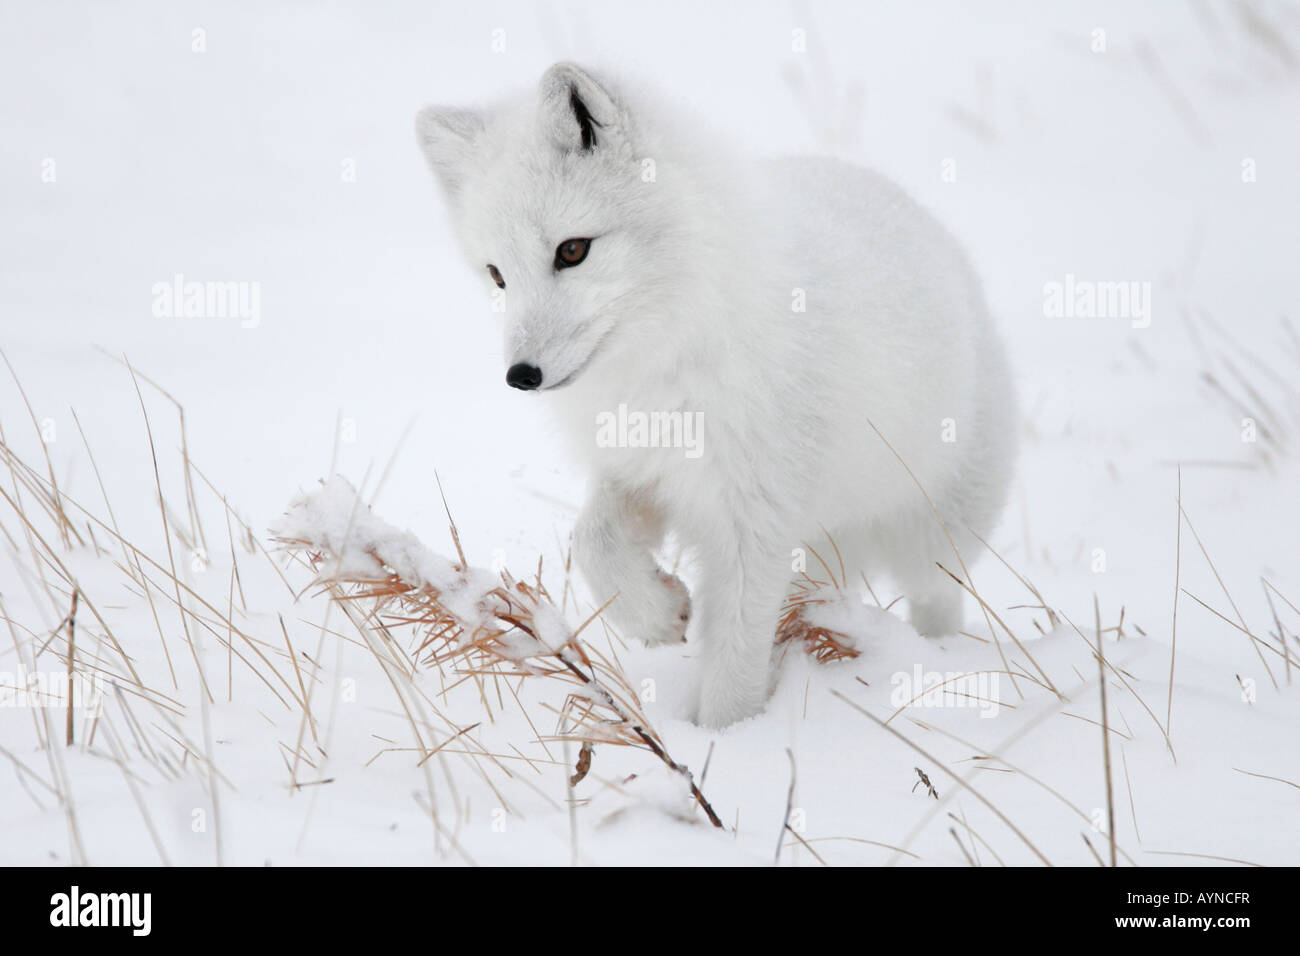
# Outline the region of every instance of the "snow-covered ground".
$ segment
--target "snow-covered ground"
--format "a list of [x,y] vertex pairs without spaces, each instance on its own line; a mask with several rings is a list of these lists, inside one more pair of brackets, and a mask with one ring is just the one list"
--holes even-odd
[[[1095,621],[1103,628],[1115,841],[1120,864],[1300,863],[1300,672],[1300,316],[1293,277],[1300,236],[1300,7],[1282,3],[535,3],[236,6],[185,1],[163,5],[7,5],[0,34],[0,344],[33,408],[0,368],[0,425],[7,448],[45,479],[47,453],[83,546],[66,547],[18,465],[0,467],[0,681],[64,672],[71,591],[77,582],[76,667],[140,686],[108,691],[101,713],[74,712],[75,745],[65,746],[65,709],[34,709],[0,689],[0,863],[186,863],[771,863],[836,864],[1093,864],[1110,853]],[[853,636],[860,657],[822,665],[791,649],[766,713],[720,734],[687,723],[693,648],[645,650],[591,628],[583,639],[615,657],[673,758],[690,768],[727,829],[711,828],[661,762],[643,748],[597,746],[589,775],[568,793],[578,747],[552,741],[565,692],[538,680],[480,685],[381,661],[365,629],[315,591],[303,564],[261,551],[291,498],[336,471],[360,487],[379,515],[454,558],[436,472],[470,563],[543,579],[560,596],[566,540],[584,487],[536,398],[503,387],[498,331],[459,259],[410,127],[420,104],[476,102],[531,83],[556,59],[612,65],[652,83],[757,154],[833,149],[886,171],[933,209],[970,248],[1010,346],[1025,414],[1020,472],[1003,522],[972,578],[1004,629],[967,601],[966,635],[928,641],[873,603],[842,602],[823,612]],[[1110,318],[1051,315],[1049,283],[1149,282],[1149,308]],[[246,317],[169,318],[158,289],[175,279],[236,282],[257,301]],[[981,674],[958,695],[930,694],[896,715],[919,675]],[[175,406],[182,405],[203,552],[196,555]],[[164,530],[141,395],[147,410],[170,536]],[[394,627],[390,647],[413,652],[412,634]]]

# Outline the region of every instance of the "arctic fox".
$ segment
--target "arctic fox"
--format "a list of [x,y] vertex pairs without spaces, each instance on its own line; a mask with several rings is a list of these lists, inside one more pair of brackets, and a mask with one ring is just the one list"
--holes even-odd
[[[1016,458],[1016,403],[1004,353],[970,264],[953,238],[895,185],[871,172],[828,158],[741,160],[672,110],[655,110],[637,91],[563,62],[546,70],[537,93],[485,110],[426,107],[415,121],[420,145],[442,189],[460,246],[491,292],[504,302],[506,384],[550,396],[592,478],[574,533],[574,558],[599,601],[617,594],[605,615],[620,633],[654,644],[684,641],[689,622],[701,652],[696,721],[720,728],[762,711],[769,694],[776,624],[807,549],[842,553],[849,582],[883,569],[907,597],[912,623],[923,635],[950,635],[961,625],[961,589],[936,564],[959,571],[954,545],[968,565],[999,515]],[[691,590],[655,560],[669,533],[688,556],[695,571]],[[678,442],[687,421],[701,425],[692,450]]]

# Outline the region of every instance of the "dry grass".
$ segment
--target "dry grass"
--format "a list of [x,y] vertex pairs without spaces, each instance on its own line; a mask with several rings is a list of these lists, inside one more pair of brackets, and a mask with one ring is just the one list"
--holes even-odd
[[[40,808],[53,796],[67,819],[71,863],[90,863],[65,753],[74,750],[116,766],[161,863],[171,864],[148,798],[150,786],[192,778],[205,793],[213,862],[221,865],[224,845],[220,790],[231,788],[214,761],[209,706],[213,700],[202,665],[201,644],[214,641],[224,649],[228,668],[227,700],[235,700],[234,670],[245,668],[288,715],[301,714],[314,733],[306,745],[280,745],[296,762],[312,763],[308,749],[315,741],[310,691],[320,681],[298,667],[298,655],[286,631],[260,634],[243,595],[243,576],[260,574],[267,581],[283,580],[287,599],[293,599],[293,587],[253,532],[204,478],[211,495],[226,512],[231,566],[229,586],[218,600],[204,593],[206,582],[173,546],[207,558],[191,461],[182,433],[181,470],[189,520],[178,523],[171,514],[162,489],[174,475],[156,444],[142,382],[161,391],[149,378],[134,373],[153,480],[149,493],[165,540],[151,543],[128,538],[120,527],[85,432],[75,419],[102,498],[103,518],[58,487],[47,455],[43,472],[23,460],[0,430],[0,542],[18,573],[14,588],[25,587],[31,612],[51,623],[24,625],[0,599],[0,612],[19,672],[30,676],[57,672],[104,689],[101,697],[78,715],[69,692],[63,727],[55,729],[49,707],[31,707],[36,742],[47,764],[45,774],[5,750],[23,788]],[[152,622],[163,652],[151,663],[127,646],[109,620],[123,609],[123,593]],[[429,808],[440,848],[456,849],[454,835],[440,821],[430,792]],[[240,570],[237,541],[258,563]],[[78,551],[101,559],[92,574]],[[470,760],[490,760],[494,756],[470,746]],[[189,652],[175,655],[172,645],[179,643]]]
[[[597,744],[644,749],[680,775],[711,824],[723,826],[686,766],[676,761],[645,714],[617,659],[584,639],[598,613],[550,644],[538,619],[564,620],[538,573],[520,580],[505,571],[484,598],[490,626],[466,626],[428,586],[390,574],[368,579],[316,578],[355,632],[351,637],[325,622],[302,621],[318,632],[316,648],[309,654],[282,618],[250,608],[245,581],[281,582],[286,600],[299,597],[286,568],[190,457],[184,407],[158,383],[117,357],[131,380],[140,405],[139,436],[152,479],[149,491],[161,540],[145,541],[125,535],[81,420],[73,416],[99,496],[98,509],[71,496],[57,484],[47,447],[42,469],[25,462],[0,429],[0,508],[0,544],[7,546],[33,601],[53,619],[43,628],[23,626],[0,604],[15,659],[25,671],[50,670],[46,654],[69,679],[101,680],[107,690],[98,710],[82,717],[69,710],[57,729],[44,709],[33,710],[33,729],[48,766],[44,773],[5,750],[3,754],[38,807],[51,796],[65,809],[73,862],[88,862],[63,751],[71,746],[103,758],[119,769],[160,862],[171,863],[148,799],[150,781],[170,782],[191,776],[208,795],[214,862],[223,862],[219,791],[230,786],[213,761],[209,707],[218,699],[212,661],[225,659],[225,703],[239,703],[238,671],[244,671],[298,727],[296,737],[277,741],[292,793],[332,781],[324,772],[334,716],[313,699],[330,678],[322,663],[326,639],[366,648],[387,679],[415,746],[395,740],[375,754],[408,753],[427,778],[421,804],[431,819],[435,850],[473,863],[455,836],[468,817],[448,761],[467,763],[510,813],[515,805],[501,784],[524,785],[558,808],[552,796],[509,768],[520,762],[536,770],[551,762],[512,745],[496,753],[480,742],[474,730],[508,705],[518,709],[534,732],[535,747],[562,740],[579,744],[567,786],[576,786],[591,770]],[[824,662],[857,656],[847,637],[803,621],[800,613],[845,585],[830,574],[830,582],[809,580],[783,617],[782,638]],[[161,652],[147,664],[121,641],[103,610],[120,608],[123,590],[153,628]],[[192,555],[213,560],[200,516],[215,505],[226,520],[228,573],[207,579],[190,569]],[[157,439],[150,390],[174,410],[179,431],[179,461]],[[478,687],[481,710],[466,721],[446,711],[449,693],[466,681]],[[67,556],[78,549],[93,551],[108,572],[80,581]],[[288,562],[320,575],[326,555],[299,541]],[[533,714],[520,697],[521,679],[556,693]],[[165,490],[180,487],[184,505],[173,512]],[[432,768],[437,767],[449,784],[436,800]],[[430,692],[419,673],[436,673],[442,689]],[[454,524],[451,530],[461,568],[466,567]],[[202,645],[221,648],[203,663]],[[563,608],[571,587],[566,561]],[[40,425],[28,403],[28,416],[39,434]],[[539,728],[553,718],[555,731]]]
[[[593,637],[600,610],[576,627],[564,621],[571,583],[565,562],[562,588],[547,589],[540,566],[526,578],[501,571],[471,615],[428,582],[398,573],[399,560],[379,549],[369,554],[379,574],[338,573],[341,557],[311,538],[288,540],[289,559],[277,558],[188,456],[182,407],[148,378],[131,369],[140,398],[139,443],[150,467],[149,504],[123,513],[151,515],[156,529],[133,541],[121,530],[84,432],[77,426],[97,483],[103,518],[56,485],[48,456],[37,468],[18,457],[0,431],[0,547],[6,546],[43,624],[18,622],[0,600],[0,614],[16,659],[24,668],[104,681],[109,689],[101,708],[76,726],[76,714],[32,709],[38,759],[0,749],[21,787],[39,808],[54,799],[65,817],[72,863],[90,862],[66,756],[74,747],[115,767],[145,826],[139,836],[163,864],[173,862],[150,802],[150,785],[190,778],[207,794],[213,827],[212,861],[224,862],[219,793],[232,788],[214,761],[209,706],[215,699],[214,661],[225,660],[226,701],[253,709],[253,698],[296,730],[275,741],[284,760],[288,791],[312,804],[335,778],[329,768],[334,705],[325,695],[339,670],[324,663],[326,645],[362,647],[388,683],[408,736],[393,735],[373,758],[407,759],[426,784],[416,798],[429,821],[434,852],[474,863],[458,838],[469,817],[468,798],[456,778],[467,767],[510,814],[521,786],[573,820],[577,784],[600,779],[598,750],[603,744],[646,751],[680,777],[701,812],[718,828],[723,825],[690,770],[671,755],[611,648],[602,653]],[[1171,755],[1172,653],[1166,714],[1161,721],[1101,642],[1102,635],[1125,636],[1124,611],[1114,628],[1102,628],[1098,607],[1088,636],[993,548],[989,549],[1033,599],[1022,607],[1045,615],[1049,631],[1062,621],[1094,658],[1098,676],[1070,689],[1038,664],[1011,627],[1017,619],[995,609],[975,590],[965,569],[950,575],[955,586],[974,596],[1008,665],[1000,672],[1050,694],[1050,708],[995,748],[961,742],[981,755],[979,770],[1000,769],[1042,789],[1086,821],[1089,815],[1049,785],[999,755],[1098,680],[1103,698],[1102,749],[1110,747],[1111,717],[1128,698],[1138,702],[1162,734]],[[826,625],[817,611],[851,596],[842,560],[828,562],[812,550],[822,571],[803,576],[781,611],[777,641],[822,663],[851,661],[861,654],[853,638]],[[1287,673],[1300,663],[1292,618],[1300,609],[1270,582],[1261,578],[1274,632],[1247,623],[1178,495],[1179,533],[1185,521],[1228,606],[1225,614],[1175,584],[1175,588],[1249,641],[1270,677],[1267,657],[1277,656]],[[911,857],[910,843],[958,792],[976,797],[1044,863],[1047,857],[975,785],[976,772],[960,776],[893,725],[903,708],[887,718],[867,717],[925,758],[927,771],[953,778],[898,846],[844,837],[803,838],[783,824],[781,838],[812,852],[812,844],[836,839],[871,844]],[[245,583],[270,582],[287,600],[298,597],[294,571],[309,572],[330,600],[324,621],[288,620],[250,608]],[[226,522],[229,573],[195,578],[185,553],[208,550],[199,514],[216,505]],[[151,421],[148,386],[174,404],[182,432],[179,460],[169,459]],[[479,735],[505,709],[522,717],[533,734],[492,750]],[[982,853],[998,853],[961,818],[949,814],[963,856],[979,866]],[[126,648],[112,625],[125,590],[146,626]],[[1134,858],[1114,841],[1113,783],[1108,755],[1103,762],[1111,860]],[[106,573],[79,578],[86,564],[68,557],[78,550],[95,553]],[[478,573],[468,565],[452,522],[453,567],[465,577]],[[137,654],[151,624],[163,653]],[[1134,783],[1121,750],[1127,792],[1137,834]],[[183,488],[184,504],[173,511],[163,496],[165,487]],[[1295,787],[1287,777],[1242,769],[1241,774]],[[1285,452],[1277,420],[1268,433],[1274,455]],[[559,765],[565,777],[542,778],[540,770]],[[316,632],[312,651],[295,622]],[[952,737],[947,731],[913,720],[924,731]],[[546,780],[565,786],[566,795],[548,791]],[[478,697],[454,697],[459,686]]]
[[[785,602],[778,622],[776,640],[777,645],[801,646],[806,653],[819,663],[825,664],[857,658],[860,653],[849,636],[809,620],[810,613],[815,607],[822,606],[840,598],[846,589],[847,582],[842,560],[839,564],[839,578],[815,550],[808,548],[824,569],[828,580],[818,580],[804,573]],[[839,552],[832,539],[831,543],[838,558]]]
[[[341,571],[344,555],[332,553],[325,539],[278,538],[286,548],[306,554],[319,575],[316,583],[329,589],[337,601],[366,604],[365,616],[382,621],[384,628],[405,627],[412,629],[416,644],[413,655],[423,666],[435,668],[446,679],[486,682],[523,678],[552,687],[564,695],[558,708],[552,705],[560,730],[544,739],[582,743],[576,776],[580,779],[588,773],[595,744],[643,747],[684,779],[694,799],[714,827],[723,825],[687,768],[673,759],[637,702],[638,696],[617,664],[580,638],[604,606],[575,629],[569,629],[542,582],[540,568],[534,581],[517,580],[504,569],[497,585],[479,595],[472,619],[459,604],[453,608],[437,585],[397,572],[405,563],[386,552],[383,538],[359,543],[383,574]],[[450,529],[457,553],[456,572],[467,579],[476,573],[466,562],[454,521]]]

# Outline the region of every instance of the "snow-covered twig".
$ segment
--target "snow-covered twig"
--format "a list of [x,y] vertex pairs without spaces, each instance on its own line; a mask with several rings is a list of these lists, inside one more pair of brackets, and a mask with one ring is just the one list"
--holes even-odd
[[454,561],[430,551],[412,534],[398,530],[376,516],[346,480],[335,476],[320,488],[297,498],[272,533],[285,548],[307,553],[317,571],[317,584],[342,589],[342,600],[373,600],[392,622],[414,626],[421,639],[416,653],[428,665],[453,668],[460,674],[551,678],[567,685],[567,695],[561,713],[576,730],[559,736],[588,744],[603,743],[636,746],[647,750],[687,781],[693,798],[716,828],[723,825],[684,765],[675,761],[636,704],[636,695],[618,666],[579,639],[582,632],[601,611],[573,629],[551,599],[539,577],[532,583],[468,566],[453,522],[451,530],[459,558]]

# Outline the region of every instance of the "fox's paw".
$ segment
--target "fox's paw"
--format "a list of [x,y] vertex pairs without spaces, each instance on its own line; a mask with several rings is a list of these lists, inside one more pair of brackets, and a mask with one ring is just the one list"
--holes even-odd
[[660,614],[659,626],[645,638],[647,645],[671,644],[684,642],[691,614],[691,600],[689,591],[682,581],[676,576],[660,570],[657,574],[657,579],[665,594],[664,605],[666,612]]
[[688,589],[678,577],[659,570],[654,576],[643,579],[643,587],[633,589],[626,586],[607,610],[608,619],[623,637],[637,640],[649,646],[683,643],[691,612],[691,603]]
[[716,730],[723,729],[760,713],[766,704],[767,695],[758,688],[743,688],[724,681],[711,681],[706,678],[703,683],[695,720],[699,726]]
[[[695,721],[700,726],[711,729],[720,730],[758,714],[765,708],[769,693],[769,678],[765,666],[770,650],[764,647],[762,656],[749,667],[744,666],[744,655],[734,658],[724,667],[718,660],[708,661],[708,654],[702,664]],[[701,635],[707,649],[710,635]]]
[[959,596],[945,595],[943,597],[926,600],[913,599],[910,616],[914,628],[922,635],[928,637],[939,637],[954,635],[960,630],[962,622],[962,612]]

